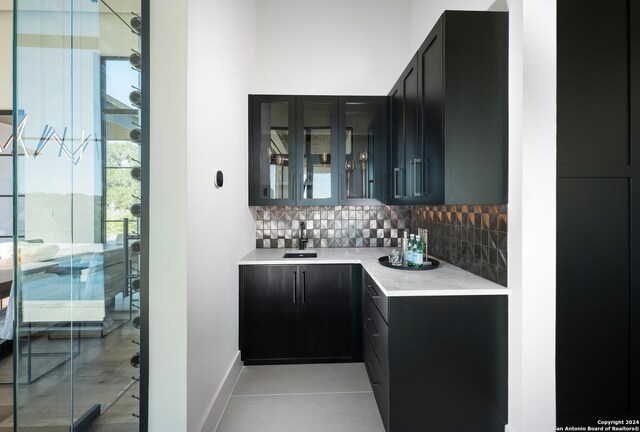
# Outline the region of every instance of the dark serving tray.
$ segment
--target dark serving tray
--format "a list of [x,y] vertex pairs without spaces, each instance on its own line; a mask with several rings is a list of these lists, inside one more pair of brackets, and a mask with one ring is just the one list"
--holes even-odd
[[433,258],[428,258],[426,263],[421,267],[397,266],[393,266],[389,261],[388,256],[383,256],[378,259],[379,263],[384,266],[387,267],[399,270],[418,271],[422,271],[431,270],[435,269],[439,267],[440,263],[439,261]]

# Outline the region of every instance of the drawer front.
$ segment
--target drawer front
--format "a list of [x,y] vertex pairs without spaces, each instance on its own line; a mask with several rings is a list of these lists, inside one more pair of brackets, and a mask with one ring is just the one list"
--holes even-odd
[[365,366],[381,416],[385,430],[389,431],[389,393],[388,380],[383,373],[378,359],[368,336],[363,336],[363,357]]
[[369,298],[371,299],[380,312],[382,316],[387,324],[389,322],[388,317],[388,300],[382,291],[371,278],[367,273],[365,273],[364,284],[364,299]]
[[363,321],[364,331],[368,336],[379,359],[385,376],[389,377],[388,343],[388,326],[385,322],[380,312],[374,304],[372,299],[368,297],[365,300],[364,320]]

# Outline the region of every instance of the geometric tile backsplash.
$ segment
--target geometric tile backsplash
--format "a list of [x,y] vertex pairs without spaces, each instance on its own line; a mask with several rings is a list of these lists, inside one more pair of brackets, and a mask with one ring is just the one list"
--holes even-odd
[[255,206],[256,234],[256,248],[297,248],[301,222],[305,222],[309,248],[338,247],[397,247],[405,231],[416,234],[418,228],[426,228],[428,232],[428,254],[502,285],[507,286],[507,206],[490,205],[486,206],[457,205],[453,206],[404,206],[367,205],[361,206]]
[[428,229],[429,241],[428,250],[431,255],[441,258],[450,263],[491,281],[507,287],[507,230],[508,218],[506,205],[475,206],[458,205],[452,206],[414,207],[413,220],[414,226]]

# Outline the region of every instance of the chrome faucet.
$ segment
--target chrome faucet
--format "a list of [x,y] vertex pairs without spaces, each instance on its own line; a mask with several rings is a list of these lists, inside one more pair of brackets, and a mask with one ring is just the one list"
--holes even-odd
[[304,222],[300,222],[299,250],[305,250],[308,240],[305,236],[305,224]]

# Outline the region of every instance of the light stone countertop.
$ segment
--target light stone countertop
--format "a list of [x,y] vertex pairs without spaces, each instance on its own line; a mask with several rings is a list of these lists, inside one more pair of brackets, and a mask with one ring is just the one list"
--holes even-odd
[[361,264],[367,272],[387,296],[447,296],[470,295],[509,295],[511,290],[466,271],[441,260],[440,265],[437,269],[426,271],[408,271],[398,270],[382,266],[378,261],[378,257],[385,256],[388,252],[389,248],[318,248],[314,249],[318,254],[318,258],[283,258],[286,249],[272,249],[256,249],[241,259],[238,265],[274,265],[323,264]]

